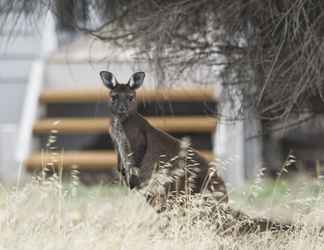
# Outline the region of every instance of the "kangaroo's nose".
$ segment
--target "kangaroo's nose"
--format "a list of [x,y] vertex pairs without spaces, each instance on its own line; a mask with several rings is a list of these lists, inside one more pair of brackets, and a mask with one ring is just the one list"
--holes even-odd
[[123,105],[119,107],[119,111],[123,113],[127,112],[127,107]]

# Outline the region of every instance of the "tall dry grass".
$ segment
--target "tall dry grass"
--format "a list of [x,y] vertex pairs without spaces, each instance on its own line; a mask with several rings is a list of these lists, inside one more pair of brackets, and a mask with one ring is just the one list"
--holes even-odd
[[[18,189],[11,189],[1,188],[0,197],[0,249],[40,249],[44,250],[51,249],[142,249],[254,249],[324,249],[324,237],[318,233],[319,225],[324,221],[322,212],[324,207],[321,185],[317,183],[309,184],[309,180],[300,180],[291,186],[293,191],[283,184],[277,184],[276,196],[272,197],[271,185],[267,183],[254,184],[231,195],[236,199],[231,200],[231,205],[254,215],[274,216],[278,219],[279,210],[289,215],[289,219],[299,223],[307,224],[301,231],[273,234],[268,232],[243,235],[225,235],[216,228],[214,222],[207,217],[191,223],[201,208],[199,204],[190,206],[184,214],[182,210],[177,208],[171,212],[159,215],[146,203],[140,194],[117,187],[99,187],[87,189],[79,185],[76,176],[72,184],[63,184],[59,177],[55,175],[48,179],[36,178],[30,183]],[[277,215],[268,212],[277,211]],[[268,208],[271,201],[272,209]],[[300,185],[304,181],[306,185]]]

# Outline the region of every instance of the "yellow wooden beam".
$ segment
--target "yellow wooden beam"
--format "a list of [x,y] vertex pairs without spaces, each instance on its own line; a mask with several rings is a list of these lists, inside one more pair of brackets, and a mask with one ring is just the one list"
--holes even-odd
[[[85,118],[53,118],[47,119],[40,120],[35,123],[33,127],[33,134],[39,134],[50,133],[54,131],[55,133],[68,134],[76,134],[80,133],[85,134],[104,133],[108,133],[108,129],[110,122],[110,118],[95,118],[91,119]],[[168,117],[149,117],[148,120],[150,124],[155,127],[162,130],[169,132],[197,133],[206,132],[213,132],[216,127],[216,119],[212,117],[204,116],[197,116],[175,117],[172,116]]]
[[[163,89],[157,90],[142,90],[138,91],[137,97],[140,102],[161,101],[191,101],[189,102],[198,101],[210,101],[215,100],[214,89],[211,87],[196,87],[194,88]],[[49,103],[73,103],[96,102],[101,102],[108,101],[108,96],[109,91],[103,87],[98,89],[67,90],[46,90],[41,93],[40,98],[40,102],[44,104]]]
[[[41,167],[56,168],[63,167],[63,169],[70,170],[73,166],[77,166],[77,169],[83,170],[88,169],[92,170],[107,169],[112,169],[116,167],[117,162],[117,158],[115,152],[110,150],[102,150],[100,151],[75,151],[53,152],[33,153],[24,163],[28,171],[29,170],[35,170],[43,168]],[[214,154],[210,151],[203,151],[203,150],[199,152],[210,161],[214,159]]]

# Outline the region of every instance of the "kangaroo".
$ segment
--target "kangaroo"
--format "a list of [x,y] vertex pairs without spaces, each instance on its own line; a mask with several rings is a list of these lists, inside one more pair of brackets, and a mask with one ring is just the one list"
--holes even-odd
[[[162,166],[161,162],[168,166],[169,171],[176,170],[183,159],[179,155],[181,148],[181,142],[177,139],[166,133],[156,128],[152,127],[148,121],[137,112],[136,91],[142,85],[145,76],[145,72],[138,72],[132,75],[128,82],[124,84],[120,84],[112,73],[103,70],[100,75],[105,86],[110,89],[111,115],[111,120],[110,133],[116,149],[118,157],[117,169],[122,175],[126,184],[132,189],[135,188],[139,189],[148,184],[152,176],[153,172],[159,170]],[[210,167],[208,161],[200,155],[197,151],[190,149],[190,162],[195,168],[195,172],[187,176],[179,174],[178,179],[175,183],[171,181],[166,181],[162,184],[167,192],[160,196],[165,198],[171,194],[185,191],[185,178],[194,178],[190,192],[192,194],[207,191],[213,192],[218,191],[218,200],[222,202],[228,202],[227,194],[224,182],[216,172],[210,173]],[[152,194],[148,199],[154,200]]]
[[[154,127],[142,116],[137,111],[136,90],[142,86],[145,76],[145,72],[138,72],[133,74],[127,83],[120,84],[114,75],[107,71],[101,71],[100,76],[104,84],[110,91],[111,122],[109,130],[118,156],[117,169],[120,173],[125,183],[130,189],[147,190],[144,193],[148,202],[160,212],[166,209],[167,201],[182,194],[189,194],[191,195],[207,193],[212,195],[212,199],[218,203],[225,204],[229,201],[225,185],[223,179],[219,176],[214,168],[210,166],[208,161],[198,152],[174,137]],[[235,211],[228,207],[223,211],[230,214],[239,221],[239,232],[246,232],[256,230],[264,231],[269,229],[272,230],[287,230],[292,228],[293,226],[286,224],[275,223],[265,219],[260,218],[250,218],[246,215],[240,212]],[[160,178],[153,178],[156,173],[161,173]]]

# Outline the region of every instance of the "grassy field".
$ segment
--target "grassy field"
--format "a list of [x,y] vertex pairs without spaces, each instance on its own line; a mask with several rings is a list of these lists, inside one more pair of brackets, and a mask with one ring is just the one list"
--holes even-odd
[[9,189],[2,187],[0,194],[0,249],[31,249],[35,250],[60,249],[142,249],[256,249],[324,249],[324,236],[318,233],[319,225],[324,224],[324,198],[322,190],[324,186],[320,182],[312,181],[302,178],[290,183],[282,181],[274,183],[266,181],[251,183],[239,191],[231,191],[231,206],[244,211],[250,215],[271,217],[281,221],[292,221],[306,224],[300,232],[273,233],[255,233],[241,236],[235,235],[224,235],[213,227],[211,221],[202,219],[193,224],[191,220],[193,214],[197,213],[194,208],[188,211],[185,216],[180,216],[176,211],[169,214],[171,220],[166,228],[166,216],[157,215],[152,208],[147,205],[140,194],[115,186],[100,186],[89,188],[80,185],[76,182],[63,185],[56,177],[49,180],[36,179],[22,187]]

